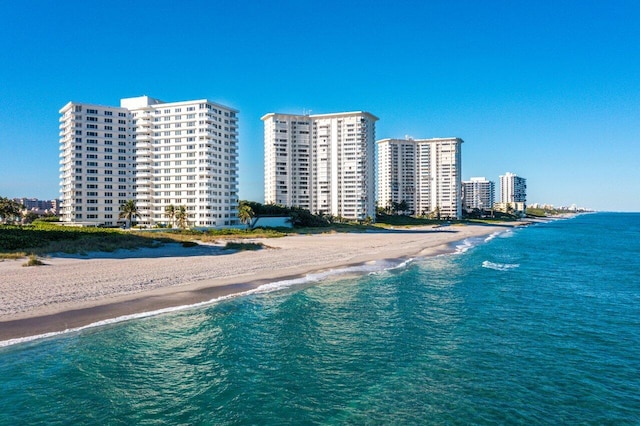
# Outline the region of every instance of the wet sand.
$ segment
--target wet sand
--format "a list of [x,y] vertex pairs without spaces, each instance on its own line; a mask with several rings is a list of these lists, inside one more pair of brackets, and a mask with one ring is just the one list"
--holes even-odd
[[289,236],[281,238],[250,240],[264,244],[267,248],[256,251],[230,252],[215,246],[185,248],[175,243],[158,248],[70,257],[53,256],[44,259],[45,267],[22,267],[24,260],[7,260],[0,263],[0,341],[66,330],[109,319],[172,307],[190,305],[248,291],[267,283],[305,276],[309,274],[372,262],[430,256],[452,251],[452,243],[505,230],[512,226],[463,225],[436,228],[428,227],[361,233],[341,233]]

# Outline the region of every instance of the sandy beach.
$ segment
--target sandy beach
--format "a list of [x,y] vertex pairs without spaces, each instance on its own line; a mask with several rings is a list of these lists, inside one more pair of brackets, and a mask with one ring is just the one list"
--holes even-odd
[[428,227],[361,233],[340,233],[289,236],[281,238],[251,240],[269,247],[258,251],[229,252],[215,246],[200,246],[187,249],[174,243],[160,248],[60,257],[54,256],[43,259],[47,266],[23,268],[24,260],[0,262],[0,341],[75,328],[103,320],[176,306],[189,305],[251,290],[263,284],[353,265],[357,265],[389,259],[401,259],[434,255],[452,251],[451,243],[506,230],[513,225],[498,226],[465,225],[435,228]]

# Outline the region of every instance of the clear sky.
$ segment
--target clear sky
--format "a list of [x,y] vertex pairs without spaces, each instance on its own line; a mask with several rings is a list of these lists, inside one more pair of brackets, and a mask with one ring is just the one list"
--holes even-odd
[[120,98],[147,95],[170,102],[205,98],[240,109],[240,198],[263,200],[263,127],[260,117],[269,112],[296,113],[310,110],[314,114],[358,110],[368,111],[380,118],[376,128],[377,138],[402,137],[426,138],[454,136],[464,138],[462,177],[484,176],[498,183],[498,176],[508,171],[527,178],[529,203],[575,204],[600,210],[640,211],[640,0],[440,1],[302,1],[62,1],[0,1],[0,196],[49,199],[59,197],[58,110],[69,101],[118,106]]

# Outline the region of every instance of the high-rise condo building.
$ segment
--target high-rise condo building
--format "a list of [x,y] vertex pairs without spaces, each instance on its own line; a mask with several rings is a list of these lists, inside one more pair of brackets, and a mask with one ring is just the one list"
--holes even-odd
[[406,202],[409,211],[416,215],[437,214],[441,217],[460,218],[462,214],[461,193],[461,145],[464,141],[459,138],[409,139],[385,139],[377,141],[378,151],[378,203],[381,208],[391,207],[395,203]]
[[469,210],[477,209],[481,210],[486,209],[490,209],[493,207],[495,196],[495,183],[483,177],[473,177],[468,181],[462,181],[462,194],[464,207]]
[[237,181],[238,163],[237,140],[237,110],[204,99],[169,103],[145,96],[122,99],[120,107],[103,106],[84,103],[69,102],[60,111],[60,162],[61,220],[67,222],[80,222],[113,226],[118,224],[119,206],[129,200],[135,200],[138,211],[137,224],[144,226],[152,226],[171,223],[164,209],[169,205],[186,207],[189,225],[199,227],[224,227],[238,224],[237,211]]
[[526,203],[526,179],[515,174],[508,172],[500,176],[500,203]]
[[320,213],[358,220],[375,217],[375,123],[378,118],[367,112],[358,111],[332,114],[300,115],[269,113],[262,117],[264,125],[265,185],[265,202],[305,208],[314,213]]

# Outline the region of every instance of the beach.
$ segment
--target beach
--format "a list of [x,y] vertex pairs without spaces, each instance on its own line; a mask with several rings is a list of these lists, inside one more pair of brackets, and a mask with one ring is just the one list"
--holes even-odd
[[0,262],[0,341],[67,330],[110,319],[173,307],[190,305],[252,290],[264,284],[300,277],[310,274],[388,260],[398,260],[435,255],[453,251],[452,243],[503,231],[515,225],[467,225],[436,227],[429,226],[360,233],[333,233],[310,235],[295,235],[279,238],[250,240],[266,247],[256,251],[227,251],[218,246],[181,247],[178,243],[157,248],[71,256],[52,256],[44,259],[45,267],[23,267],[24,260]]

